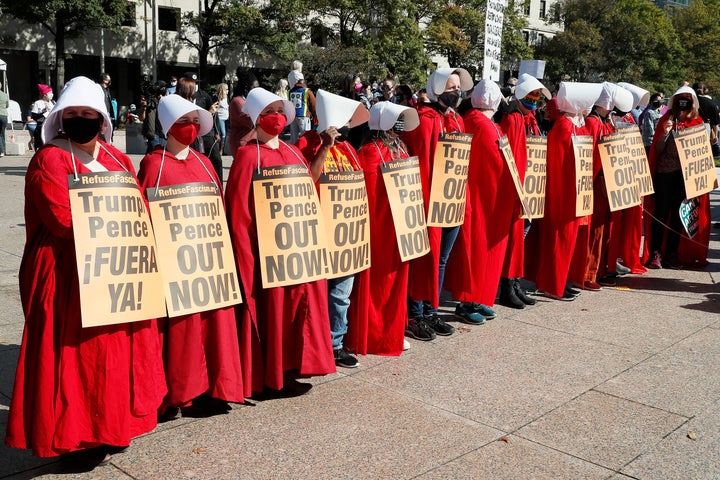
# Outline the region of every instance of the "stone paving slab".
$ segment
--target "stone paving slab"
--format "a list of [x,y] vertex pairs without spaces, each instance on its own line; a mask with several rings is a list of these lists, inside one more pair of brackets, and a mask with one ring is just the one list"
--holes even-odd
[[702,479],[716,479],[720,470],[720,402],[716,402],[709,408],[669,435],[654,449],[640,456],[622,469],[622,473],[638,478],[653,480],[663,480],[671,478]]
[[707,328],[639,364],[625,372],[597,387],[599,391],[629,399],[690,418],[720,400],[720,379],[717,368],[720,364],[720,330]]
[[509,435],[493,442],[416,478],[426,480],[467,479],[522,480],[574,480],[579,479],[590,480],[607,478],[613,471],[530,441],[514,435]]
[[689,419],[672,413],[595,391],[591,391],[584,394],[518,431],[519,436],[556,449],[612,470],[617,470],[629,462],[642,452],[658,443],[666,436],[684,424]]

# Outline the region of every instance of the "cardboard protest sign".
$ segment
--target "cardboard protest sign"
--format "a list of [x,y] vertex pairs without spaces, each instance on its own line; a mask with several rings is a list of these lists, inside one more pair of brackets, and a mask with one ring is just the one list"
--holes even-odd
[[598,143],[598,149],[602,162],[602,166],[606,187],[610,210],[616,211],[639,205],[641,201],[638,185],[635,178],[635,166],[629,155],[630,149],[627,143],[627,139],[622,133],[613,133],[602,137]]
[[689,237],[691,239],[696,235],[699,230],[700,206],[700,201],[696,198],[691,199],[683,199],[679,208],[679,216],[682,224]]
[[329,269],[328,278],[334,278],[354,274],[370,267],[370,231],[367,195],[363,171],[346,171],[320,175],[320,203],[328,236],[328,259]]
[[425,216],[425,212],[418,157],[410,157],[410,158],[388,162],[381,165],[384,183],[387,191],[396,233],[398,247],[402,261],[407,261],[427,254],[430,250],[430,245]]
[[242,302],[236,266],[223,203],[219,189],[212,183],[197,182],[146,189],[157,244],[158,260],[163,277],[165,297],[169,317],[173,317],[225,307]]
[[717,178],[711,146],[707,130],[704,124],[672,132],[675,141],[682,169],[687,199],[691,199],[711,191],[715,188]]
[[155,238],[144,200],[133,175],[125,171],[81,174],[76,181],[73,174],[68,177],[80,294],[82,326],[87,327],[125,323],[165,316],[165,304],[162,292],[162,280],[156,257]]
[[514,183],[515,189],[522,206],[523,212],[528,212],[529,208],[523,186],[513,153],[506,135],[503,135],[498,141],[499,147],[508,167]]
[[261,168],[253,173],[253,192],[255,204],[262,284],[264,288],[292,285],[327,278],[327,236],[325,231],[316,189],[306,167],[299,164]]
[[576,182],[576,217],[581,217],[593,214],[593,136],[573,136],[572,139],[575,160]]
[[635,126],[617,128],[617,133],[621,134],[625,136],[629,151],[629,160],[633,163],[635,179],[638,185],[638,189],[640,197],[653,194],[654,189],[647,156],[640,130]]
[[446,133],[441,136],[436,147],[428,211],[428,226],[449,227],[462,225],[464,221],[466,202],[466,191],[471,142],[473,135],[462,133]]
[[547,138],[539,136],[529,136],[526,138],[527,156],[527,164],[524,183],[524,191],[526,195],[528,209],[524,212],[526,217],[530,219],[542,218],[544,215],[547,173]]

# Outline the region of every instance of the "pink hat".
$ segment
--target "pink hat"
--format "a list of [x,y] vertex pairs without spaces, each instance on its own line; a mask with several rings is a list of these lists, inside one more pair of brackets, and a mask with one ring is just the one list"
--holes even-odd
[[38,89],[41,95],[45,95],[51,92],[52,92],[52,88],[50,86],[43,84],[38,84]]

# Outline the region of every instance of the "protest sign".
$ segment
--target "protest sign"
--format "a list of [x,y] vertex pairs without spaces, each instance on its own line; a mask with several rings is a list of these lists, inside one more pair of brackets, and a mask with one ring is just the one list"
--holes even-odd
[[513,153],[506,134],[498,139],[498,143],[499,147],[508,167],[513,180],[514,187],[522,206],[523,212],[528,212],[530,209],[528,205],[526,197],[520,176]]
[[524,212],[526,217],[530,219],[542,218],[544,215],[547,172],[547,138],[539,136],[528,136],[526,140],[527,156],[527,164],[524,183],[524,191],[526,195],[528,209]]
[[683,199],[679,208],[679,214],[681,222],[686,232],[691,239],[696,235],[699,229],[700,208],[701,204],[698,198],[691,199]]
[[598,143],[598,150],[600,155],[610,210],[616,211],[639,205],[641,201],[638,184],[635,178],[635,166],[630,157],[630,149],[625,135],[620,133],[613,133],[602,137]]
[[165,316],[166,311],[162,287],[162,280],[158,267],[154,234],[144,200],[132,174],[124,171],[83,174],[78,176],[69,175],[68,180],[79,282],[82,323],[83,327],[125,323]]
[[435,154],[428,212],[428,226],[449,227],[463,225],[465,212],[467,180],[472,134],[458,133],[447,133],[441,135],[435,150]]
[[574,152],[576,179],[576,217],[581,217],[593,214],[593,136],[573,136],[572,140]]
[[320,175],[320,203],[328,236],[328,259],[329,269],[328,278],[334,278],[354,274],[370,267],[370,231],[367,195],[363,171],[350,171],[327,173]]
[[173,317],[225,307],[242,302],[235,260],[221,194],[216,184],[199,182],[146,189],[156,239],[159,265],[163,276],[165,297],[169,317]]
[[402,261],[407,261],[424,255],[430,251],[430,245],[427,229],[419,163],[418,157],[410,157],[410,158],[388,162],[381,165],[381,170],[386,188],[390,205],[397,238],[397,244]]
[[712,151],[707,130],[704,124],[672,132],[676,144],[684,179],[686,198],[691,199],[711,191],[715,188],[717,178]]
[[629,150],[629,157],[634,166],[634,171],[635,179],[638,185],[638,190],[640,197],[650,195],[654,193],[654,189],[647,156],[640,130],[635,126],[624,127],[618,128],[617,133],[624,135],[626,139]]
[[255,202],[256,220],[262,282],[264,288],[292,285],[327,278],[327,236],[325,231],[316,189],[305,165],[295,164],[261,168],[253,173],[253,193]]

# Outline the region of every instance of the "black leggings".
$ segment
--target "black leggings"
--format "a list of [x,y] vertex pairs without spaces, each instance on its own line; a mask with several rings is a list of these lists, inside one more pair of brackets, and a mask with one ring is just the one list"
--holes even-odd
[[[653,179],[655,206],[654,217],[667,224],[674,231],[668,230],[664,256],[677,254],[680,236],[677,232],[681,232],[683,228],[679,215],[679,208],[686,195],[684,185],[682,170],[668,173],[656,173]],[[653,218],[652,224],[650,252],[661,250],[666,227]]]

